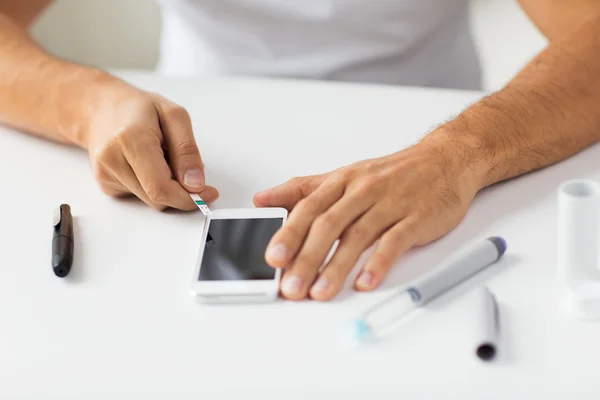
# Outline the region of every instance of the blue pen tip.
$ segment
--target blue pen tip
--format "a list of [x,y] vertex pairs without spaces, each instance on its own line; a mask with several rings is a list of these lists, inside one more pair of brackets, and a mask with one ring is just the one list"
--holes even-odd
[[355,322],[355,339],[360,342],[361,342],[368,338],[371,334],[371,327],[362,319],[357,319]]
[[500,237],[490,237],[489,239],[496,247],[498,251],[498,258],[500,258],[505,252],[507,248],[507,244],[504,238]]

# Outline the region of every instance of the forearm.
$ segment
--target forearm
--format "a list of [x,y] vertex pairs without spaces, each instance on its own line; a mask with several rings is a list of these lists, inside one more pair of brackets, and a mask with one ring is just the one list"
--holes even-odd
[[591,18],[568,34],[554,40],[503,89],[487,97],[470,107],[456,118],[424,138],[423,142],[437,143],[454,153],[456,162],[468,168],[480,188],[539,169],[565,159],[599,140],[600,134],[600,16]]
[[107,74],[99,70],[62,61],[46,53],[30,39],[26,31],[9,17],[0,13],[0,122],[50,139],[85,146],[85,125],[93,110],[94,101],[91,87],[107,79]]

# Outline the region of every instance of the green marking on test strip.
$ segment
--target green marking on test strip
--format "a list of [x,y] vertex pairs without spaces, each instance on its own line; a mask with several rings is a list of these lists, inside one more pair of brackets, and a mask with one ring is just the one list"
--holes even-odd
[[206,203],[204,201],[200,200],[196,200],[195,203],[198,205],[205,205]]

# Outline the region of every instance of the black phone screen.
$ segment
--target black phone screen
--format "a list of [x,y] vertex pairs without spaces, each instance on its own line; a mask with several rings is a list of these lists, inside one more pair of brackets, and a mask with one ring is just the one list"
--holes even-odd
[[272,237],[283,224],[283,218],[258,218],[254,219],[211,219],[207,236],[198,279],[202,281],[262,280],[271,280],[275,278],[275,269],[269,266],[265,260],[265,252],[268,244]]

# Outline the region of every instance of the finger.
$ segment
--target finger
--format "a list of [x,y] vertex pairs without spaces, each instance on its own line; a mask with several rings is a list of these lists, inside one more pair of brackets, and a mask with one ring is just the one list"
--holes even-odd
[[133,194],[149,206],[157,210],[163,210],[165,206],[153,203],[147,196],[122,152],[120,147],[116,146],[111,146],[102,150],[98,161],[104,167],[98,170],[97,176],[104,182],[112,182],[118,190],[121,187]]
[[371,290],[377,287],[383,280],[395,263],[397,259],[415,245],[417,241],[416,231],[418,224],[417,218],[407,218],[397,223],[383,235],[373,254],[369,258],[364,268],[355,281],[355,289],[364,291]]
[[114,189],[110,188],[106,188],[102,191],[107,195],[114,198],[123,198],[127,197],[132,196],[132,193],[125,191],[121,191]]
[[147,135],[124,140],[123,151],[126,158],[147,197],[152,203],[187,211],[196,209],[196,205],[191,199],[188,192],[175,180],[172,179],[171,171],[166,162],[159,138],[153,135]]
[[117,179],[116,179],[106,166],[102,165],[95,165],[93,169],[95,177],[99,184],[102,191],[107,195],[111,197],[119,198],[129,196],[133,194],[129,190]]
[[119,169],[118,177],[116,177],[128,190],[145,203],[152,208],[156,210],[161,211],[167,207],[164,205],[155,203],[151,201],[139,182],[134,172],[128,164],[126,164]]
[[285,208],[290,212],[298,202],[311,194],[325,181],[326,175],[313,175],[315,176],[300,177],[294,178],[285,183],[256,194],[254,197],[254,204],[258,207],[281,207]]
[[219,193],[217,189],[211,186],[205,186],[204,190],[200,193],[199,194],[205,202],[210,204],[210,203],[214,201],[219,197]]
[[204,166],[194,136],[190,116],[184,108],[166,101],[160,101],[157,107],[160,125],[166,146],[170,166],[177,181],[188,191],[194,193],[198,193],[202,191],[205,185]]
[[313,194],[299,202],[297,206],[291,213],[286,223],[275,234],[272,238],[267,249],[265,256],[267,263],[273,267],[285,267],[294,258],[306,236],[311,225],[315,218],[324,212],[342,196],[344,191],[344,183],[341,181],[331,181],[320,186]]
[[[125,159],[126,165],[120,171],[123,190],[123,195],[115,195],[118,197],[124,197],[132,193],[154,209],[161,211],[165,209],[165,205],[153,203],[147,195],[136,177],[134,172],[129,164],[127,164]],[[214,201],[219,197],[219,193],[217,189],[211,186],[205,186],[204,190],[200,194],[204,201],[209,204]],[[196,207],[190,209],[196,209]]]
[[388,208],[375,206],[364,214],[344,232],[341,238],[337,250],[331,259],[323,269],[319,277],[310,290],[310,294],[313,299],[324,301],[332,298],[341,290],[348,275],[355,265],[363,252],[374,243],[378,236],[383,232],[391,225],[394,217],[390,212]]
[[[282,294],[286,297],[292,299],[305,298],[319,270],[325,261],[333,245],[347,227],[372,206],[373,200],[365,196],[357,198],[353,196],[345,195],[327,210],[316,218],[310,227],[309,232],[292,264],[287,268],[286,277],[282,282]],[[295,243],[296,237],[289,237],[294,232],[284,231],[278,239],[282,243]]]
[[114,177],[111,182],[102,182],[101,185],[103,192],[110,197],[121,198],[130,196],[134,195],[130,191],[117,180]]

